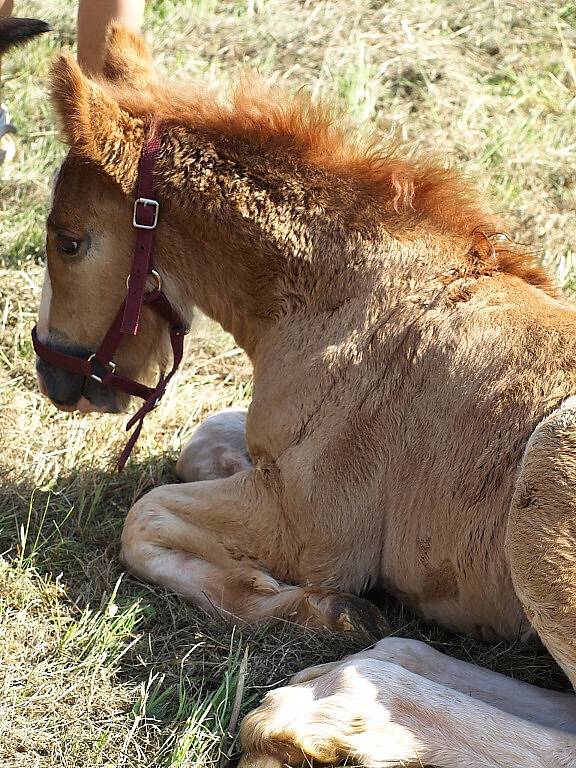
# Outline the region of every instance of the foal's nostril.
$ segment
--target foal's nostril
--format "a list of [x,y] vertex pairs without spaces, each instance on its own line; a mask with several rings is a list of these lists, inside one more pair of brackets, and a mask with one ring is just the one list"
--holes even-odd
[[[57,406],[74,406],[79,400],[83,393],[84,379],[81,375],[73,373],[53,365],[38,357],[35,364],[38,375],[44,383],[45,393]],[[56,350],[84,359],[88,357],[89,351],[82,347],[55,341],[51,338],[47,345]]]
[[38,358],[36,365],[37,372],[44,385],[45,393],[56,405],[67,406],[75,405],[81,397],[83,389],[83,377],[55,367]]

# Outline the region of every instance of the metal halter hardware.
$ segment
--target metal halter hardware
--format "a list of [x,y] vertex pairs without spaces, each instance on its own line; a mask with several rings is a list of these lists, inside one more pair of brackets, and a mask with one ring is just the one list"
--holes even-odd
[[[160,291],[162,286],[162,279],[160,274],[155,269],[151,269],[148,275],[155,278],[156,282],[156,286],[154,290]],[[129,289],[130,279],[130,273],[126,278],[126,288]]]
[[[107,362],[109,363],[103,364],[108,371],[114,373],[116,368],[116,364],[112,361]],[[103,379],[92,372],[89,377],[101,384],[103,383]],[[87,359],[88,364],[97,357],[94,352]]]
[[[140,229],[155,229],[158,221],[159,211],[159,204],[157,200],[141,197],[140,197],[134,201],[133,216],[133,227]],[[153,206],[153,220],[151,224],[141,223],[138,221],[139,205],[148,206]]]
[[[163,292],[161,276],[151,265],[155,230],[159,220],[160,205],[154,196],[153,174],[156,158],[160,145],[160,139],[157,135],[149,138],[143,148],[140,160],[136,197],[134,204],[132,223],[136,231],[136,236],[131,271],[126,280],[127,294],[98,349],[85,359],[62,352],[45,344],[39,340],[36,327],[32,330],[33,345],[37,355],[47,363],[93,380],[107,387],[141,398],[144,402],[138,411],[131,417],[126,426],[127,431],[134,429],[118,460],[118,471],[122,470],[138,438],[145,417],[161,399],[169,382],[179,367],[183,354],[183,339],[189,328]],[[173,361],[172,368],[166,376],[161,375],[156,387],[152,388],[116,373],[116,365],[112,360],[124,336],[137,334],[143,304],[147,306],[169,324]],[[151,291],[146,291],[146,282],[151,275],[157,283]],[[95,372],[94,366],[96,361],[106,373]]]

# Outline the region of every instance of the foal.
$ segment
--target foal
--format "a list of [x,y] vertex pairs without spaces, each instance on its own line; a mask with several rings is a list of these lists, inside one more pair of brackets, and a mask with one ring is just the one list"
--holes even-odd
[[[239,91],[229,107],[200,91],[172,88],[154,79],[141,39],[115,28],[110,37],[105,80],[96,85],[85,78],[69,56],[54,64],[53,97],[71,151],[61,168],[48,221],[48,263],[38,326],[40,342],[86,358],[99,344],[124,298],[134,238],[131,222],[139,157],[152,127],[161,139],[154,178],[160,210],[154,262],[171,305],[188,321],[195,305],[232,333],[254,364],[254,397],[246,420],[244,470],[208,481],[201,466],[182,459],[181,472],[201,481],[161,487],[145,495],[129,512],[122,537],[122,556],[131,572],[176,591],[200,605],[248,621],[279,617],[316,626],[377,629],[377,614],[357,595],[370,586],[382,586],[444,626],[493,640],[537,632],[575,686],[576,680],[576,400],[576,311],[553,287],[545,273],[496,235],[502,227],[456,175],[428,164],[413,164],[393,151],[351,144],[323,111],[301,100],[277,100],[250,87]],[[416,642],[387,638],[365,653],[299,674],[291,686],[272,692],[242,726],[246,766],[272,766],[312,758],[328,764],[347,757],[370,766],[433,763],[446,768],[485,767],[576,766],[576,698],[542,690],[443,656]],[[122,410],[128,399],[92,381],[42,363],[39,367],[42,388],[57,405],[69,409]],[[155,365],[167,366],[168,332],[162,319],[145,309],[138,334],[123,343],[114,362],[122,376],[146,378]],[[234,438],[243,451],[242,425]]]

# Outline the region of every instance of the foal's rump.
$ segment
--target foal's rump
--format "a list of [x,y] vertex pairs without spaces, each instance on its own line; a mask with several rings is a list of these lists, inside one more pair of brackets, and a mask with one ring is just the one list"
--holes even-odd
[[572,685],[576,687],[576,563],[574,556],[576,547],[576,397],[570,397],[538,425],[527,445],[521,467],[515,495],[512,502],[507,535],[507,550],[515,590],[533,627],[567,675]]

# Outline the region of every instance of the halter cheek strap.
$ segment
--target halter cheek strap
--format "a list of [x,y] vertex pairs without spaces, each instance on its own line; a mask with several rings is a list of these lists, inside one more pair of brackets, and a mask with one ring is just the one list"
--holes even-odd
[[[117,466],[119,471],[123,469],[141,431],[144,419],[164,395],[166,388],[182,361],[184,337],[189,328],[163,292],[159,273],[152,268],[152,259],[155,230],[158,222],[160,206],[154,195],[153,175],[157,154],[160,147],[160,138],[154,135],[144,146],[140,160],[136,200],[134,204],[132,223],[136,231],[136,236],[131,271],[127,281],[127,294],[98,349],[85,360],[54,349],[39,340],[36,327],[32,330],[33,345],[37,355],[51,365],[94,380],[103,385],[142,399],[144,403],[126,424],[126,431],[133,431],[118,460]],[[172,367],[167,375],[161,375],[154,389],[117,373],[113,358],[124,336],[137,334],[143,304],[147,306],[169,324],[173,361]],[[149,275],[156,280],[156,288],[150,292],[146,292],[146,283]]]
[[159,215],[159,203],[154,197],[153,173],[157,154],[160,147],[160,139],[154,136],[144,145],[140,159],[137,192],[137,198],[134,205],[132,222],[137,231],[134,254],[131,271],[128,281],[128,292],[125,303],[121,329],[122,334],[136,335],[140,317],[147,278],[151,270],[151,262],[154,243],[154,237]]

